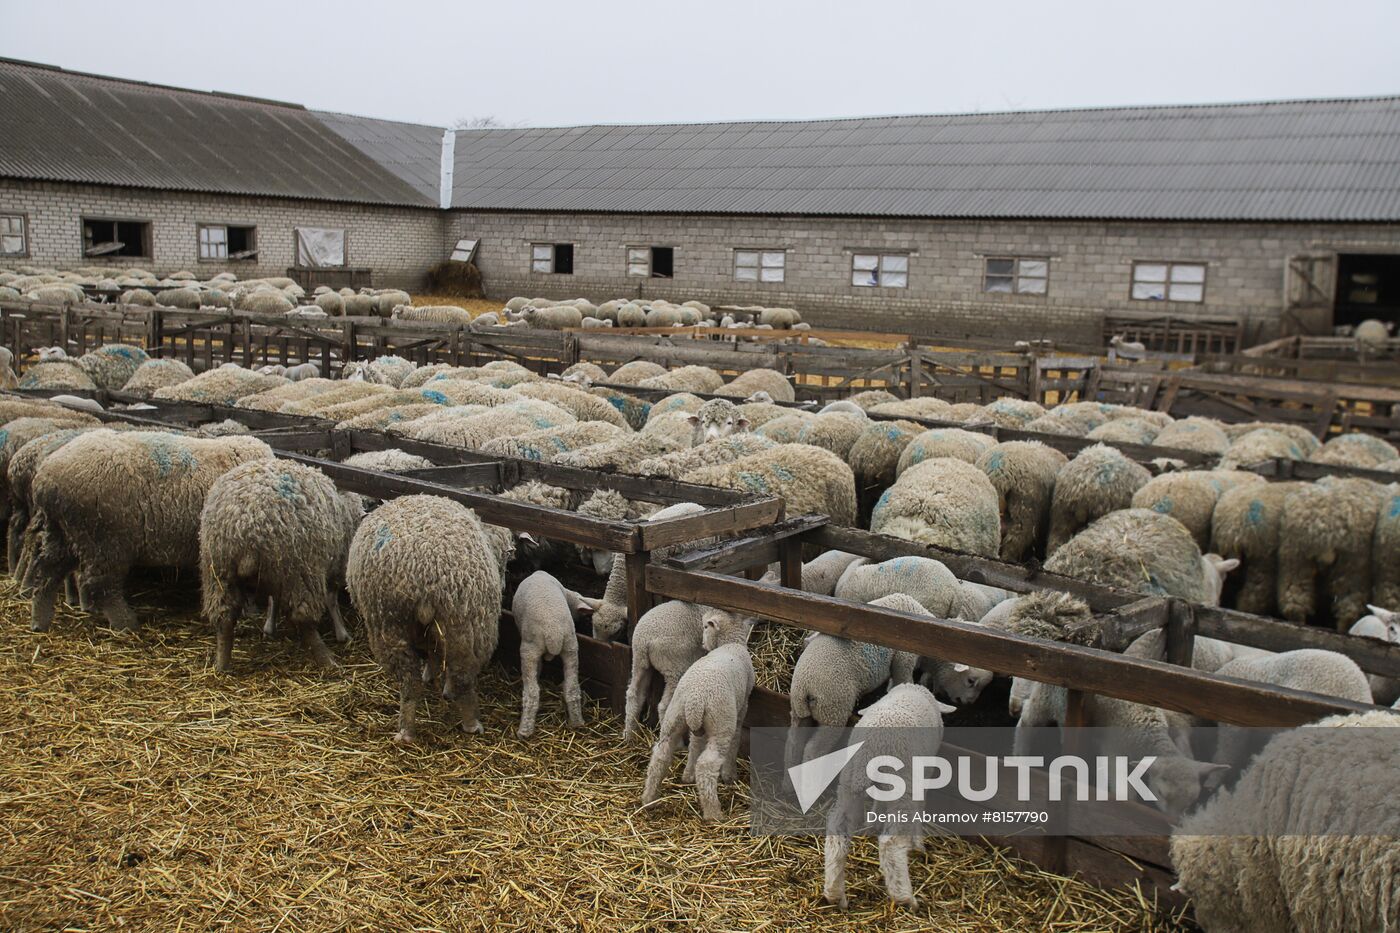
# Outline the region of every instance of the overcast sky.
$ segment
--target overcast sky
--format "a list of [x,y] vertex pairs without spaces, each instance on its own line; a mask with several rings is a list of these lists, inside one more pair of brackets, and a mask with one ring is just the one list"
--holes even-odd
[[1135,0],[945,2],[702,0],[680,3],[657,0],[497,0],[493,2],[241,0],[232,4],[189,4],[147,0],[81,3],[70,0],[0,0],[0,55],[140,80],[298,102],[312,108],[440,125],[484,115],[523,125],[806,118],[1400,93],[1400,0],[1175,0],[1148,4]]

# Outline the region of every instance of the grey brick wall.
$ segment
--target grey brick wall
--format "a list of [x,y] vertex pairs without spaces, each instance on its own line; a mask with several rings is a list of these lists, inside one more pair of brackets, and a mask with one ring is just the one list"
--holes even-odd
[[[424,283],[426,267],[443,258],[447,215],[435,209],[398,208],[270,198],[217,195],[0,179],[0,212],[19,212],[28,215],[30,264],[66,268],[78,266],[138,266],[162,273],[186,269],[200,276],[226,268],[244,278],[283,275],[294,260],[294,227],[301,226],[344,228],[347,232],[347,258],[349,266],[373,269],[375,285],[419,289]],[[151,259],[86,259],[82,257],[82,217],[110,217],[152,221],[153,255]],[[257,226],[258,258],[249,262],[199,262],[196,227],[202,222]]]
[[[1063,339],[1096,339],[1102,312],[1112,310],[1235,315],[1245,319],[1258,340],[1274,335],[1280,326],[1284,269],[1288,255],[1319,249],[1400,252],[1400,225],[900,220],[742,217],[455,212],[448,241],[464,236],[481,238],[478,260],[489,295],[503,299],[515,295],[603,299],[635,296],[798,307],[812,322],[829,326],[937,335],[1054,336]],[[1132,263],[1136,260],[1204,261],[1208,268],[1204,303],[1146,302],[1129,299]],[[1049,287],[1047,296],[988,294],[982,288],[986,256],[1050,257]],[[851,253],[869,249],[911,251],[908,289],[852,287]],[[768,285],[734,281],[732,252],[737,246],[787,249],[785,283]],[[674,279],[642,279],[625,275],[625,248],[631,244],[675,247]],[[573,276],[531,273],[531,242],[572,242],[576,244]]]

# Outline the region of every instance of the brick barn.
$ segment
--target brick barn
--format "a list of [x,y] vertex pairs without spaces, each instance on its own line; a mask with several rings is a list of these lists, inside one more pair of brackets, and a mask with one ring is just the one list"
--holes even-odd
[[0,59],[0,265],[139,265],[163,272],[216,264],[246,277],[280,274],[307,264],[371,275],[374,284],[421,288],[426,267],[447,256],[458,239],[478,240],[476,259],[491,296],[650,297],[798,307],[819,325],[930,334],[1098,339],[1105,312],[1240,318],[1251,341],[1294,332],[1318,333],[1370,317],[1400,321],[1400,97],[777,122],[457,130],[311,111],[297,105],[157,86]]

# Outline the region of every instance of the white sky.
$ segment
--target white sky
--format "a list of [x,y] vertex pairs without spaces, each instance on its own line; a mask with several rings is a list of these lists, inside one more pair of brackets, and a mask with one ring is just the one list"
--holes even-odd
[[0,0],[0,55],[140,80],[278,99],[326,110],[440,125],[484,114],[524,125],[799,118],[1362,95],[1400,93],[1400,0],[1169,0],[1065,0],[966,2],[695,0],[545,0],[488,2],[239,0],[215,5],[125,0],[119,4],[65,0]]

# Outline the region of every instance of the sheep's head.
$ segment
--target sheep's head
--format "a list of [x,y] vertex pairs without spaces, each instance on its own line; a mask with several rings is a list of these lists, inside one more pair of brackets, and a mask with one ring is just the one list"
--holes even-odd
[[593,612],[592,620],[593,638],[603,641],[611,641],[625,628],[628,619],[626,603],[609,602],[605,600]]
[[725,399],[711,399],[700,406],[696,413],[689,416],[688,420],[693,429],[692,446],[698,446],[709,441],[748,431],[749,422],[737,409],[733,402]]
[[1174,820],[1185,814],[1202,796],[1215,790],[1223,781],[1229,769],[1229,765],[1195,761],[1184,757],[1159,757],[1148,770],[1144,780],[1156,799],[1156,806]]
[[1394,643],[1400,643],[1400,612],[1393,611],[1376,605],[1366,604],[1370,614],[1385,626],[1385,640]]
[[286,371],[286,367],[279,364],[271,364],[260,367],[257,372],[263,375],[284,375]]
[[706,608],[702,615],[702,645],[707,652],[725,644],[746,644],[755,621],[723,609]]
[[941,691],[954,705],[965,706],[975,703],[985,688],[992,680],[994,675],[992,671],[973,667],[963,663],[953,663],[945,673],[939,684]]
[[39,363],[63,360],[67,359],[68,355],[62,347],[57,346],[38,348],[37,353]]
[[746,403],[761,403],[772,404],[774,401],[772,395],[762,389],[753,393],[743,401]]
[[1240,560],[1232,558],[1228,559],[1213,553],[1202,555],[1202,568],[1210,599],[1209,605],[1218,607],[1226,575],[1240,565]]

